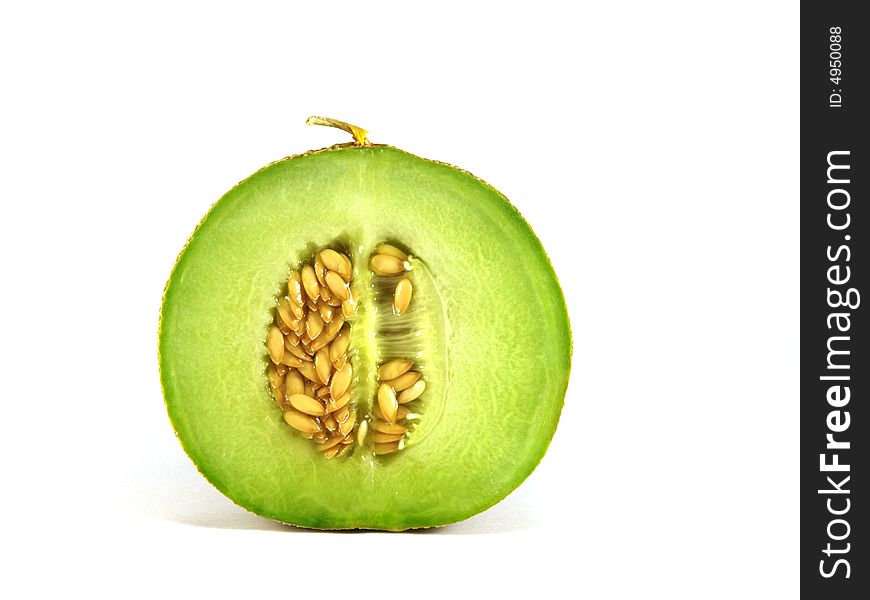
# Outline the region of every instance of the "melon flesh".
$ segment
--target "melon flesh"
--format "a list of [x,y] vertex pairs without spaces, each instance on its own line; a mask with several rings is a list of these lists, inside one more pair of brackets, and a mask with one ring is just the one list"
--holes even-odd
[[[496,190],[466,172],[385,146],[328,149],[276,162],[239,184],[214,205],[184,248],[166,287],[159,333],[161,381],[170,418],[184,448],[203,475],[226,496],[250,511],[286,523],[315,528],[367,528],[396,530],[441,525],[467,518],[497,503],[525,479],[540,461],[553,435],[563,403],[570,366],[571,339],[565,303],[553,269],[538,239],[520,215]],[[264,339],[289,271],[337,239],[350,246],[355,278],[362,286],[360,318],[353,322],[353,349],[358,373],[352,390],[361,418],[374,398],[374,370],[383,357],[368,284],[367,260],[377,243],[398,240],[419,257],[413,301],[423,303],[416,321],[427,382],[424,414],[403,451],[380,459],[360,447],[350,456],[328,461],[284,422],[267,383]]]

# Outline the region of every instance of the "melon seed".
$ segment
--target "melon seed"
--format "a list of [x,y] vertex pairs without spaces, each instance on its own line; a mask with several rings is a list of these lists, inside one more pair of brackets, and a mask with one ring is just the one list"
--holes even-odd
[[277,307],[277,313],[281,322],[288,328],[291,328],[291,323],[294,319],[295,315],[292,313],[290,303],[284,298],[282,298]]
[[306,321],[306,331],[310,339],[313,340],[319,336],[324,327],[324,322],[317,309],[309,311]]
[[334,312],[334,307],[330,306],[325,300],[321,300],[318,304],[319,313],[323,322],[328,324],[332,321]]
[[339,398],[345,393],[350,385],[352,376],[352,366],[348,363],[346,363],[343,368],[336,372],[332,379],[330,387],[330,392],[333,398]]
[[295,410],[287,410],[283,415],[285,422],[292,427],[304,433],[309,433],[313,434],[319,432],[321,429],[317,422],[313,418]]
[[377,431],[384,433],[394,433],[392,434],[400,433],[405,434],[408,430],[407,426],[400,424],[391,424],[383,420],[379,419],[375,421],[373,428]]
[[376,431],[371,434],[371,440],[375,443],[387,443],[399,441],[405,434],[389,434]]
[[388,383],[382,383],[379,387],[377,395],[378,405],[386,420],[391,424],[395,422],[396,412],[398,408],[398,403],[394,389]]
[[404,404],[418,399],[425,389],[426,385],[425,381],[418,381],[408,388],[400,393],[398,399],[399,404]]
[[305,393],[304,380],[299,371],[289,370],[284,380],[287,395],[301,394]]
[[324,407],[319,401],[312,397],[302,394],[294,394],[289,397],[290,404],[297,410],[308,415],[320,416],[325,415],[326,412]]
[[303,361],[289,352],[285,352],[281,359],[281,363],[286,365],[289,367],[300,367]]
[[409,370],[413,364],[412,360],[404,359],[394,359],[382,365],[381,366],[378,371],[378,377],[382,380],[388,380],[395,379]]
[[349,292],[347,288],[347,285],[342,277],[336,271],[327,271],[325,279],[331,293],[336,297],[346,302],[349,298]]
[[324,277],[326,270],[321,259],[319,253],[317,256],[316,254],[313,268],[321,289],[327,285]]
[[268,377],[271,388],[274,390],[278,389],[284,381],[280,374],[278,373],[277,368],[275,364],[270,364],[267,370]]
[[334,362],[344,355],[348,348],[350,341],[350,332],[349,327],[344,327],[332,342],[329,349],[329,358]]
[[289,346],[298,346],[299,342],[299,337],[292,331],[288,331],[290,332],[285,333],[285,349],[287,349],[289,343]]
[[301,374],[307,379],[312,382],[320,383],[320,379],[313,362],[303,362],[301,366],[297,368]]
[[357,298],[352,288],[349,293],[349,297],[341,303],[342,313],[344,317],[349,318],[354,316],[356,312],[357,304]]
[[288,324],[291,329],[294,330],[298,327],[298,322],[304,318],[305,314],[304,303],[298,305],[291,303],[290,308],[294,318],[295,319]]
[[284,353],[283,335],[278,327],[273,325],[269,329],[266,342],[268,353],[273,363],[280,363]]
[[409,307],[412,295],[412,285],[410,279],[404,278],[399,281],[395,289],[394,296],[394,309],[397,315],[403,315]]
[[[407,420],[412,420],[420,417],[420,415],[410,412],[407,407],[400,405],[397,410],[395,419],[396,421]],[[385,420],[384,414],[380,410],[380,409],[376,403],[372,408],[372,415],[378,419]]]
[[373,450],[374,454],[378,455],[382,455],[391,453],[396,451],[400,449],[400,442],[395,442],[387,443],[383,444],[375,443],[373,446]]
[[315,354],[315,368],[320,379],[324,384],[328,384],[330,380],[332,370],[332,366],[329,357],[329,353],[326,348],[322,348]]
[[314,270],[309,264],[303,267],[301,274],[302,284],[309,299],[316,300],[319,296],[319,284]]
[[344,435],[348,435],[353,428],[355,424],[356,418],[356,413],[352,410],[349,415],[345,421],[339,425],[339,431]]
[[352,395],[348,392],[345,392],[344,394],[338,397],[333,396],[327,403],[326,407],[328,412],[333,412],[337,411],[348,404]]
[[301,360],[310,361],[311,357],[306,353],[304,348],[300,344],[287,346],[285,343],[285,349],[293,355]]
[[291,303],[291,304],[302,305],[304,302],[302,294],[302,289],[301,280],[298,272],[293,270],[288,280],[288,297]]
[[320,257],[326,268],[337,273],[346,281],[350,280],[351,274],[351,263],[345,256],[332,249],[326,249],[320,253]]
[[344,438],[343,436],[339,435],[335,436],[329,438],[323,442],[319,449],[324,451],[334,447],[342,443]]
[[385,382],[389,383],[398,393],[412,386],[420,377],[420,373],[415,371],[409,371],[394,379]]
[[364,419],[360,424],[360,425],[357,431],[357,444],[362,445],[365,441],[368,429],[368,422]]
[[376,254],[370,258],[370,268],[376,274],[382,276],[388,276],[402,273],[405,269],[403,260],[397,257],[384,254]]
[[338,423],[344,423],[350,415],[350,407],[346,405],[345,406],[335,411],[333,416],[334,416]]
[[344,446],[339,444],[335,446],[324,452],[324,457],[327,459],[331,459],[337,456]]
[[340,314],[334,314],[331,322],[326,326],[325,330],[325,334],[331,338],[335,337],[341,330],[345,320],[344,316]]
[[408,259],[408,255],[400,250],[400,249],[390,244],[384,243],[378,246],[375,250],[375,254],[386,255],[396,257],[402,261],[406,261]]

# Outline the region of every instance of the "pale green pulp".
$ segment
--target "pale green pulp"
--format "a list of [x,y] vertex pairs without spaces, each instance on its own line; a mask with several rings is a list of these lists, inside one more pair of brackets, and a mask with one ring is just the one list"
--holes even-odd
[[[565,303],[555,275],[540,242],[516,210],[494,188],[456,168],[417,157],[387,146],[337,148],[286,159],[271,165],[239,184],[212,207],[179,257],[165,292],[159,338],[161,378],[170,419],[187,453],[212,484],[238,504],[260,515],[304,527],[401,529],[440,525],[464,519],[498,502],[528,476],[541,459],[553,435],[563,403],[570,367],[571,339]],[[415,272],[415,302],[423,303],[416,317],[428,384],[424,399],[427,410],[405,450],[381,460],[362,450],[328,462],[284,422],[267,386],[264,338],[289,271],[314,249],[338,239],[351,240],[355,246],[354,267],[359,273],[377,242],[399,240],[421,258],[426,269]],[[367,295],[353,340],[358,375],[354,399],[370,404],[375,364],[395,350],[380,346],[375,324],[364,316],[375,305]]]

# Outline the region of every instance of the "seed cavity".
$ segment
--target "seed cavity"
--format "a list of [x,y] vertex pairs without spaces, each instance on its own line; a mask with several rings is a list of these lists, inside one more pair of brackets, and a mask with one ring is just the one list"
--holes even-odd
[[[410,429],[410,423],[419,417],[419,413],[413,413],[402,404],[412,402],[420,398],[425,390],[426,384],[421,375],[424,371],[416,364],[414,358],[389,356],[377,369],[378,385],[376,399],[372,407],[372,419],[368,436],[371,441],[372,452],[377,455],[391,454],[403,449]],[[413,294],[413,276],[411,256],[396,246],[386,242],[378,245],[369,260],[369,267],[374,276],[375,293],[384,299],[378,306],[391,308],[388,315],[385,311],[382,317],[387,324],[386,330],[412,339],[414,335],[414,320],[405,316],[410,307]]]
[[269,387],[287,425],[301,437],[310,440],[311,447],[327,460],[351,454],[359,447],[376,456],[392,454],[404,450],[421,411],[408,407],[423,397],[427,386],[425,364],[418,362],[422,355],[407,356],[396,343],[395,339],[414,339],[417,313],[408,314],[414,291],[414,258],[393,244],[381,243],[369,258],[370,279],[365,279],[373,304],[372,310],[381,335],[393,336],[385,355],[376,359],[374,398],[354,398],[352,390],[356,382],[364,386],[368,371],[358,374],[349,356],[355,319],[360,298],[353,276],[354,268],[350,258],[339,249],[328,247],[312,254],[289,274],[286,287],[277,299],[273,323],[268,328],[265,344],[269,360],[267,375]]
[[267,332],[266,347],[271,363],[266,374],[277,405],[282,409],[284,421],[305,438],[311,439],[317,450],[329,459],[352,452],[355,439],[356,412],[351,406],[350,388],[353,377],[353,367],[348,359],[351,325],[348,321],[356,314],[357,299],[352,288],[352,264],[349,258],[335,249],[327,248],[312,256],[311,260],[289,274],[286,291],[278,298],[274,323]]

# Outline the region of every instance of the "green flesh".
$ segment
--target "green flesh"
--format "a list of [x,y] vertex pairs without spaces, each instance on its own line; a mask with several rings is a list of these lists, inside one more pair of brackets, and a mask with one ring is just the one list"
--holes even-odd
[[[498,502],[528,476],[543,456],[555,430],[563,402],[570,366],[571,339],[563,295],[541,244],[514,208],[494,189],[465,172],[385,146],[337,148],[286,159],[261,170],[226,194],[207,214],[179,258],[166,289],[159,335],[161,378],[170,419],[184,447],[200,471],[224,494],[246,509],[281,522],[316,528],[368,528],[396,530],[441,525],[467,518]],[[355,276],[362,285],[368,280],[367,259],[378,242],[398,241],[422,259],[412,273],[415,287],[409,318],[422,335],[408,345],[379,333],[378,307],[370,294],[360,298],[360,315],[353,323],[354,399],[364,411],[375,395],[374,369],[385,358],[418,352],[428,383],[422,402],[425,412],[403,451],[380,459],[359,448],[350,456],[328,461],[285,423],[268,387],[264,341],[278,295],[291,269],[336,240],[352,241]]]

